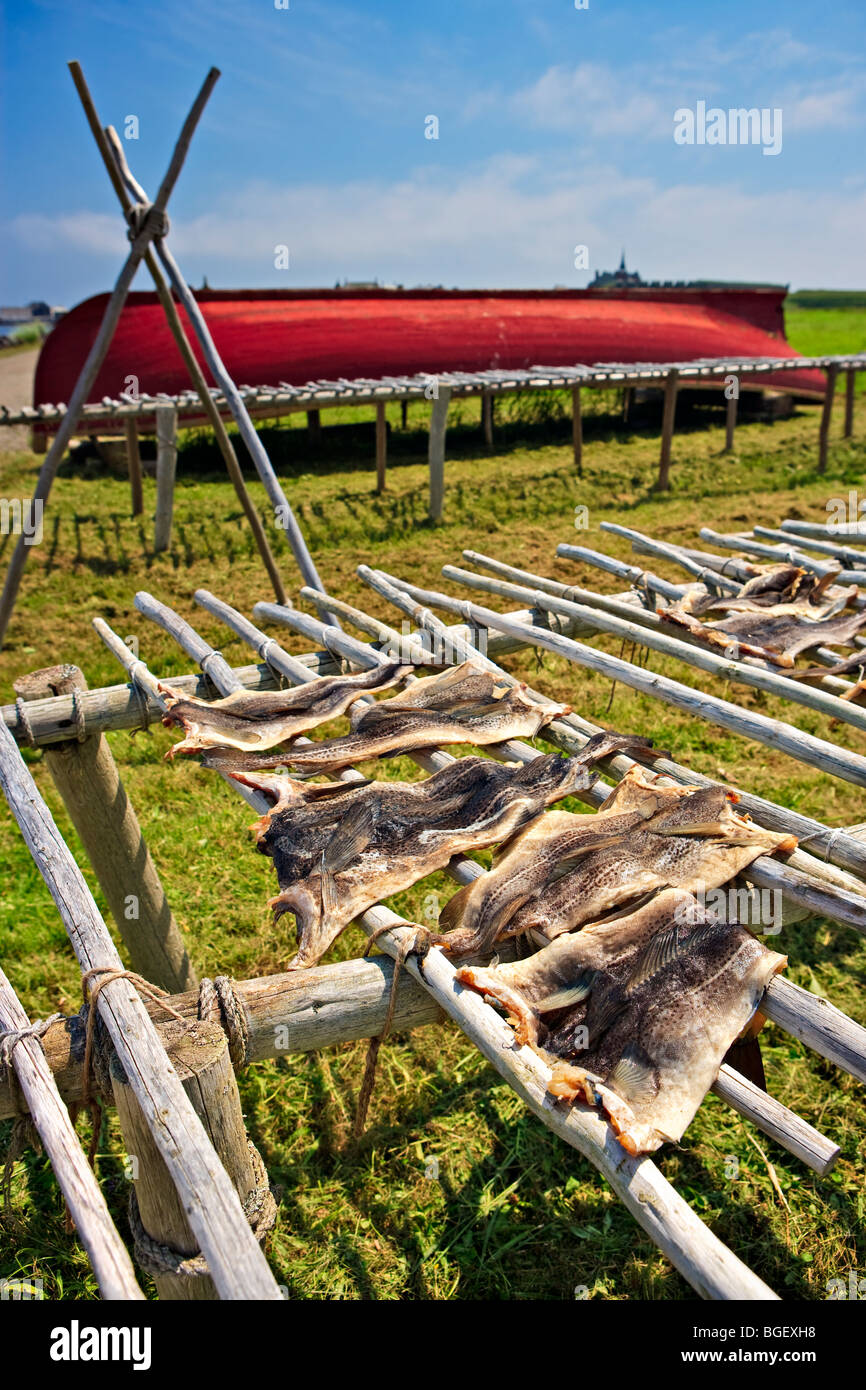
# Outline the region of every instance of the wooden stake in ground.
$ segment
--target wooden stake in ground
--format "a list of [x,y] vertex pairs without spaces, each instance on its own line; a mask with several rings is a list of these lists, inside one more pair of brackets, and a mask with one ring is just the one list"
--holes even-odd
[[[70,398],[67,408],[41,469],[32,501],[34,512],[41,513],[48,500],[58,468],[113,337],[132,281],[152,240],[164,234],[166,223],[165,209],[184,162],[194,131],[220,72],[212,67],[191,109],[176,145],[168,168],[153,204],[149,205],[105,309],[100,327]],[[29,548],[23,532],[13,553],[0,602],[0,646],[2,646],[17,596]]]
[[[125,429],[129,475],[131,492],[131,507],[133,516],[141,515],[143,508],[143,495],[141,462],[137,424],[135,419],[131,417],[125,421]],[[151,254],[149,250],[147,260]]]
[[[429,459],[430,517],[434,523],[440,522],[443,514],[444,496],[444,466],[447,417],[452,388],[448,386],[438,385],[438,391],[432,402],[429,435],[428,455]],[[321,583],[317,582],[313,587],[322,588]]]
[[844,437],[849,438],[853,436],[853,428],[856,380],[856,373],[853,368],[849,368],[846,372],[845,410],[844,425]]
[[482,390],[481,397],[482,429],[485,446],[492,451],[494,443],[493,428],[493,407],[494,397],[492,391]]
[[168,404],[161,404],[156,406],[157,454],[156,473],[157,493],[154,534],[154,551],[158,553],[169,548],[171,537],[177,453],[176,437],[177,421],[176,407]]
[[383,493],[386,487],[387,445],[387,425],[385,403],[381,401],[376,404],[376,424],[375,428],[376,450],[376,492]]
[[578,476],[582,476],[582,453],[583,447],[582,424],[581,393],[581,385],[574,385],[572,389],[572,435],[574,463]]
[[[45,761],[88,856],[136,972],[163,989],[175,992],[192,988],[198,982],[180,932],[106,738],[99,734],[55,744],[44,750]],[[67,665],[43,669],[15,681],[15,692],[24,702],[52,695],[72,694],[74,698],[88,687],[79,668]]]
[[734,437],[737,418],[738,406],[738,397],[732,394],[726,401],[726,430],[724,452],[729,453],[733,451],[734,445]]
[[[104,1300],[144,1300],[144,1295],[138,1285],[130,1257],[115,1227],[96,1179],[83,1151],[38,1036],[4,972],[0,968],[0,1033],[6,1034],[6,1042],[0,1041],[0,1074],[4,1055],[17,1077],[31,1116],[48,1155],[80,1238],[86,1249]],[[16,1041],[15,1034],[25,1035]]]
[[669,477],[672,441],[674,426],[679,372],[673,368],[668,374],[665,385],[664,396],[661,447],[657,491],[668,491],[670,486]]
[[819,446],[818,469],[822,474],[826,471],[828,451],[829,436],[838,370],[837,366],[831,365],[827,370],[826,375],[827,379],[819,432]]

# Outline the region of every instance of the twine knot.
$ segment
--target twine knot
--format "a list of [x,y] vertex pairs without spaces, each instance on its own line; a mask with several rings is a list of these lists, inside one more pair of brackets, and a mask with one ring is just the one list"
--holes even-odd
[[169,234],[170,224],[167,213],[162,209],[157,208],[150,202],[139,202],[132,207],[128,215],[128,222],[129,226],[128,235],[130,241],[135,242],[146,230],[149,240],[162,238]]

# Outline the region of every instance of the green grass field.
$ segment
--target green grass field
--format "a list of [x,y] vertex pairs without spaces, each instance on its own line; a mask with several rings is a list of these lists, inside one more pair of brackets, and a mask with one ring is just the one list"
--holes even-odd
[[[268,1252],[276,1277],[295,1299],[568,1299],[583,1285],[592,1299],[683,1299],[694,1296],[584,1159],[551,1138],[451,1025],[395,1036],[383,1047],[367,1135],[354,1145],[350,1128],[366,1050],[361,1043],[255,1066],[239,1079],[248,1127],[283,1195]],[[741,425],[733,456],[723,456],[723,411],[700,410],[678,421],[670,495],[655,495],[659,420],[624,430],[601,398],[587,420],[584,477],[574,476],[568,420],[555,407],[539,420],[526,402],[499,410],[495,453],[480,443],[477,402],[457,404],[449,435],[444,526],[429,526],[422,407],[413,407],[405,435],[394,407],[387,492],[375,496],[371,438],[328,440],[317,459],[297,421],[276,443],[286,487],[328,586],[386,619],[394,614],[359,582],[354,569],[362,560],[430,586],[445,586],[439,570],[468,546],[571,582],[614,592],[617,581],[554,557],[557,542],[572,539],[629,557],[627,546],[599,533],[599,522],[613,518],[663,537],[694,540],[702,523],[724,530],[793,516],[823,518],[827,499],[862,486],[866,453],[866,396],[857,398],[855,439],[843,442],[837,409],[826,477],[816,474],[817,408],[801,408],[791,420]],[[238,505],[213,453],[192,437],[181,454],[172,547],[160,557],[151,553],[154,482],[146,479],[146,516],[130,519],[127,483],[94,466],[62,469],[0,661],[0,694],[8,702],[16,674],[64,660],[80,664],[93,687],[118,681],[118,671],[89,626],[100,613],[123,635],[138,634],[143,658],[162,676],[189,668],[167,638],[136,615],[132,595],[143,587],[174,605],[237,665],[249,654],[191,601],[195,587],[208,587],[247,612],[270,592]],[[680,1145],[660,1151],[658,1165],[706,1223],[787,1300],[823,1299],[828,1280],[864,1268],[863,1107],[857,1084],[771,1024],[762,1034],[770,1089],[843,1147],[835,1173],[821,1180],[710,1095]],[[280,970],[293,952],[289,917],[272,926],[265,904],[273,889],[271,866],[250,844],[248,807],[194,765],[163,762],[172,737],[160,727],[143,734],[112,733],[110,743],[198,970],[244,978]],[[507,660],[508,668],[611,728],[650,735],[680,761],[838,826],[866,820],[861,793],[845,783],[553,659],[526,653]],[[56,912],[9,814],[0,816],[0,958],[32,1017],[79,1009],[79,974]],[[46,1158],[32,1151],[15,1164],[0,1233],[0,1277],[19,1272],[44,1279],[46,1297],[96,1298],[85,1254],[65,1227],[62,1201]],[[789,977],[865,1022],[866,947],[855,933],[812,919],[787,929],[772,944],[790,956]],[[801,708],[719,682],[651,654],[650,667],[866,753],[866,735]],[[791,339],[801,351],[862,345],[866,312],[813,309],[790,317]],[[97,1161],[118,1226],[127,1231],[119,1133],[113,1114],[105,1122]],[[0,455],[3,496],[29,496],[40,460],[25,452]],[[26,759],[86,875],[93,878],[39,753]],[[392,901],[394,909],[415,918],[431,891],[445,902],[454,884],[439,874]],[[359,954],[364,938],[356,927],[337,944],[331,959]],[[283,536],[268,528],[291,586],[297,582]],[[419,775],[408,759],[388,764],[388,777]],[[575,532],[575,506],[589,508],[590,530]],[[365,420],[365,411],[345,412],[344,424]],[[284,644],[297,653],[309,645],[287,636]],[[3,537],[0,563],[7,564],[11,541]],[[435,1156],[439,1180],[424,1176]]]

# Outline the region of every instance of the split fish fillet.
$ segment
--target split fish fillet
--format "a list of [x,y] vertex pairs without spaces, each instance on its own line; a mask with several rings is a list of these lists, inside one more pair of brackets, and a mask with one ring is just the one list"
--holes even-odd
[[657,610],[664,622],[682,627],[703,644],[730,653],[735,650],[739,655],[756,656],[777,666],[792,668],[797,656],[810,648],[825,644],[846,645],[866,624],[866,611],[817,620],[813,620],[800,616],[770,611],[736,613],[720,622],[706,623],[675,608]]
[[288,741],[330,719],[342,715],[364,694],[392,687],[408,678],[413,667],[394,662],[357,675],[318,678],[288,690],[266,691],[237,690],[224,698],[209,702],[193,697],[178,697],[163,685],[168,707],[163,723],[183,727],[185,737],[169,751],[168,757],[198,752],[216,747],[240,750],[269,749]]
[[227,764],[225,769],[251,770],[288,765],[295,771],[313,775],[336,772],[356,762],[400,754],[411,750],[468,743],[478,747],[515,738],[533,738],[543,726],[571,710],[567,705],[543,705],[525,694],[525,685],[512,685],[469,661],[454,670],[416,682],[407,692],[364,709],[347,736],[322,741],[314,746],[287,751],[281,756],[248,755]]
[[507,1009],[519,1041],[533,1046],[553,1068],[548,1091],[559,1100],[582,1100],[605,1111],[623,1147],[632,1155],[651,1152],[667,1141],[679,1141],[716,1077],[728,1048],[751,1022],[770,979],[788,963],[785,957],[768,950],[738,923],[725,923],[705,912],[690,894],[671,888],[629,916],[560,937],[528,960],[490,968],[462,967],[457,978]]
[[775,612],[812,619],[820,619],[832,616],[848,605],[857,592],[849,587],[832,585],[839,571],[838,567],[823,576],[797,566],[786,564],[761,571],[753,576],[736,595],[722,596],[712,594],[705,590],[702,595],[695,586],[674,606],[696,616],[712,611],[761,613],[771,609]]
[[277,915],[291,911],[297,922],[298,950],[292,968],[314,965],[352,919],[377,902],[408,887],[435,870],[443,868],[455,854],[496,844],[542,813],[547,805],[590,785],[592,764],[611,753],[630,750],[647,754],[650,745],[643,739],[602,732],[591,739],[577,758],[551,754],[521,765],[503,764],[483,757],[466,757],[418,783],[310,784],[289,777],[237,772],[235,779],[264,793],[275,805],[255,826],[259,849],[273,858],[281,891],[270,903]]
[[722,787],[663,786],[635,767],[627,775],[594,816],[556,811],[518,833],[499,853],[491,872],[455,893],[439,916],[440,943],[453,954],[474,954],[492,950],[497,939],[537,930],[549,939],[658,888],[671,885],[710,889],[720,886],[762,854],[792,850],[797,844],[795,837],[764,830],[734,811],[730,794]]

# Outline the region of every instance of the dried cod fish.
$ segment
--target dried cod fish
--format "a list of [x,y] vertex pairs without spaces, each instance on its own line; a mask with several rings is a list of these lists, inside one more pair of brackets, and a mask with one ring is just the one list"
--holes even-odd
[[253,770],[289,765],[293,770],[313,776],[338,771],[356,762],[400,754],[417,749],[462,744],[481,746],[514,738],[531,738],[550,721],[570,711],[570,705],[542,705],[525,694],[525,685],[514,685],[468,661],[451,671],[419,680],[408,691],[364,709],[353,723],[353,731],[347,736],[322,741],[311,747],[286,751],[282,756],[250,755],[228,760],[207,760],[227,770]]
[[630,915],[564,935],[527,960],[490,968],[462,967],[457,978],[507,1009],[519,1042],[530,1044],[553,1066],[549,1092],[559,1100],[581,1100],[604,1109],[623,1147],[632,1155],[654,1151],[663,1143],[680,1139],[713,1082],[728,1048],[751,1023],[769,980],[788,963],[785,956],[769,951],[739,924],[724,922],[705,912],[690,894],[671,888]]
[[651,746],[643,739],[603,732],[591,739],[577,758],[551,754],[521,765],[503,764],[484,757],[465,757],[429,778],[415,783],[309,784],[290,777],[234,772],[235,779],[264,793],[275,805],[255,826],[258,848],[273,858],[281,891],[271,902],[276,915],[290,911],[296,918],[299,948],[292,967],[313,966],[345,927],[364,910],[446,865],[455,854],[497,843],[542,813],[546,806],[590,785],[592,764],[620,750],[646,753]]
[[168,708],[163,723],[183,727],[185,737],[169,751],[168,757],[199,752],[216,747],[243,750],[269,749],[289,741],[328,720],[344,714],[364,694],[389,688],[407,679],[413,667],[394,662],[357,675],[318,678],[288,690],[266,691],[238,690],[211,703],[192,696],[179,697],[166,686],[161,686]]
[[823,645],[846,645],[866,624],[866,610],[850,614],[815,620],[794,614],[772,611],[735,613],[720,622],[705,623],[676,607],[656,610],[663,621],[683,628],[704,645],[722,650],[727,655],[754,656],[780,667],[792,668],[797,656],[812,647]]

